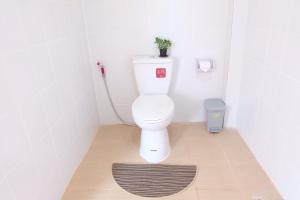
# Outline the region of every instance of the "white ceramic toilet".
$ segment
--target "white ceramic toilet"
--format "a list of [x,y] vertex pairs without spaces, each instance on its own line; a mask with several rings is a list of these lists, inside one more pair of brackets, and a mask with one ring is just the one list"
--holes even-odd
[[174,101],[167,95],[170,87],[172,74],[173,62],[172,58],[162,58],[156,57],[144,56],[142,57],[135,57],[133,61],[135,77],[139,93],[139,96],[132,105],[132,111],[133,117],[137,125],[142,129],[140,147],[140,155],[147,161],[153,163],[157,163],[162,161],[167,158],[170,152],[170,147],[167,127],[171,122],[174,115]]

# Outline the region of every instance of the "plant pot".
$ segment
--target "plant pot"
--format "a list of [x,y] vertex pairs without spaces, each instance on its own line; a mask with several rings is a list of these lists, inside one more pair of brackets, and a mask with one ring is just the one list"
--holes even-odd
[[167,53],[167,49],[160,49],[160,57],[168,57]]

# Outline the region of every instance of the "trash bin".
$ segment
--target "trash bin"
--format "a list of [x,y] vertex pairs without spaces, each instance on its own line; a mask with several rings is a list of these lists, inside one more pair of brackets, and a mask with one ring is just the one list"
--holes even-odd
[[210,132],[215,133],[217,133],[223,130],[224,123],[224,119],[226,107],[224,101],[220,99],[214,98],[213,99],[209,99],[205,100],[206,119],[207,130]]

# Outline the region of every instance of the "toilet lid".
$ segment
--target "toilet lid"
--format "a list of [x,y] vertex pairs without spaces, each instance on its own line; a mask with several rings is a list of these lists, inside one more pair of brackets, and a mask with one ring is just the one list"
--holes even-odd
[[166,119],[174,112],[174,103],[172,99],[166,95],[140,95],[134,102],[132,106],[132,111],[134,116],[141,119],[141,120],[150,121],[158,121]]

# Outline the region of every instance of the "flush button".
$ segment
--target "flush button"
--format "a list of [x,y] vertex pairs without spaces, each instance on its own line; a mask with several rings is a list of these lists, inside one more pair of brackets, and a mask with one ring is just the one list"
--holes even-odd
[[164,68],[156,68],[156,78],[165,78],[166,76],[166,69]]

